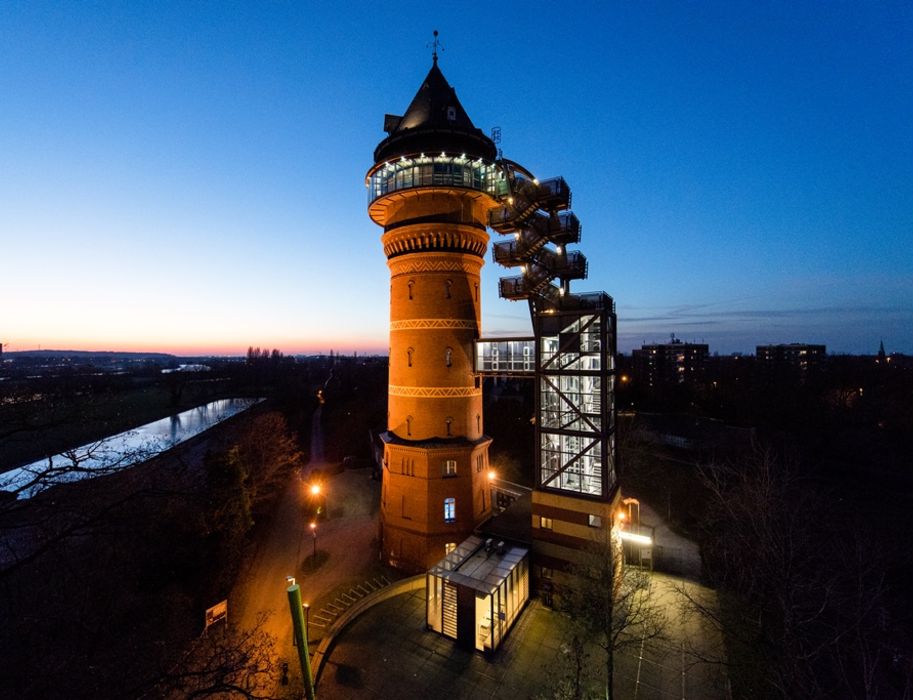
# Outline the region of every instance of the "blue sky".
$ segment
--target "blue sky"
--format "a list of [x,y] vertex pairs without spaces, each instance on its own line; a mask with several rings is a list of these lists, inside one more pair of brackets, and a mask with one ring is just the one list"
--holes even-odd
[[[830,351],[875,353],[882,337],[889,352],[913,350],[913,3],[822,2],[356,3],[119,3],[4,2],[0,11],[0,339],[10,350],[51,347],[241,353],[254,344],[293,352],[386,351],[388,274],[375,225],[367,218],[364,179],[387,112],[402,114],[430,66],[431,30],[442,33],[441,67],[477,127],[501,126],[503,154],[543,177],[563,175],[574,190],[574,209],[585,227],[580,247],[590,261],[590,279],[574,284],[576,291],[605,290],[617,300],[620,350],[675,335],[709,343],[713,352],[751,351],[760,342],[825,342]],[[527,306],[497,299],[498,267],[488,261],[483,276],[483,334],[528,333]]]

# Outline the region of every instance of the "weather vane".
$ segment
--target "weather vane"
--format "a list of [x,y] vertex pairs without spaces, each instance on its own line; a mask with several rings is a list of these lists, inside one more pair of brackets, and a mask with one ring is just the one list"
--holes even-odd
[[434,29],[433,34],[434,38],[432,43],[425,45],[433,49],[432,54],[433,61],[436,65],[438,58],[438,49],[440,49],[443,53],[444,49],[438,38],[439,34],[438,30]]

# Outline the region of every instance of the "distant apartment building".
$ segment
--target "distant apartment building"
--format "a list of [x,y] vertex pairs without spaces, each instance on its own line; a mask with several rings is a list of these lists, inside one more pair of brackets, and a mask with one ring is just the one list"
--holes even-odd
[[791,343],[784,344],[760,345],[756,347],[756,362],[758,374],[765,379],[783,381],[798,381],[803,383],[820,372],[823,367],[826,357],[826,345]]
[[635,380],[648,389],[655,389],[683,384],[695,384],[704,380],[709,350],[708,344],[685,342],[674,337],[668,343],[644,345],[639,349],[632,350]]

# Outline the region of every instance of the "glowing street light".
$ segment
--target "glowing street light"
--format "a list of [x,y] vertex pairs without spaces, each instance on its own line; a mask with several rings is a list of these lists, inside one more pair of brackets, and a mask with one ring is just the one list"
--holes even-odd
[[317,545],[317,523],[312,521],[309,526],[313,537],[313,557],[316,563]]
[[314,518],[320,517],[326,504],[326,496],[323,491],[323,485],[318,481],[312,481],[307,489],[309,497],[312,502],[312,509]]

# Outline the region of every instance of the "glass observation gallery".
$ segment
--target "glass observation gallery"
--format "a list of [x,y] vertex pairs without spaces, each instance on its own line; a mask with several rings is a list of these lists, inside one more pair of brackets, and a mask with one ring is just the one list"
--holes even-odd
[[512,544],[471,536],[449,553],[427,573],[426,619],[428,628],[453,639],[462,647],[491,653],[498,648],[529,598],[528,565],[528,550]]

